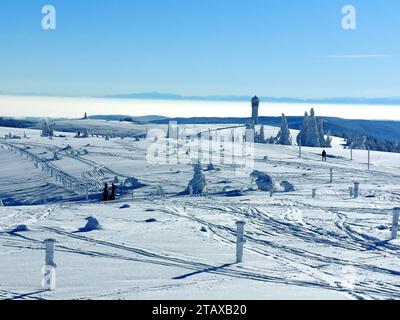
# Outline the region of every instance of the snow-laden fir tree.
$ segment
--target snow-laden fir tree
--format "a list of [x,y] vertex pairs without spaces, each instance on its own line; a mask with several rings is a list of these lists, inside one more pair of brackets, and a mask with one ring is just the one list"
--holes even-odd
[[277,137],[277,143],[281,145],[292,145],[292,140],[290,132],[288,125],[288,122],[286,117],[285,114],[282,114],[282,121],[280,130]]
[[299,134],[297,136],[296,141],[299,146],[300,144],[304,146],[306,142],[306,138],[308,129],[308,112],[305,112],[305,113],[302,124],[300,130]]
[[367,137],[363,135],[357,135],[347,140],[347,143],[349,146],[350,144],[353,149],[366,150],[367,148]]
[[323,142],[325,141],[325,135],[323,131],[323,121],[322,119],[318,119],[317,123],[318,133],[320,143],[320,147],[326,147]]
[[364,150],[370,149],[371,150],[385,152],[395,152],[400,153],[400,143],[395,141],[391,141],[386,139],[380,139],[372,136],[368,136],[351,133],[343,135],[346,140],[346,146],[349,148]]
[[273,191],[272,192],[276,191],[278,186],[276,182],[271,175],[267,174],[267,173],[256,170],[251,173],[250,176],[258,187],[259,190],[262,191],[269,192]]
[[186,190],[187,195],[188,194],[195,195],[201,194],[204,190],[206,186],[206,180],[204,174],[202,173],[202,169],[200,164],[195,164],[193,168],[194,173],[193,177],[190,181]]
[[303,145],[305,146],[316,147],[320,147],[320,141],[319,137],[317,120],[316,118],[314,109],[312,108],[310,112],[310,116],[308,118],[308,127],[306,139],[306,144]]
[[325,145],[327,148],[331,148],[332,146],[332,138],[331,131],[329,130],[325,140]]
[[265,136],[264,125],[261,125],[261,127],[259,133],[257,133],[255,138],[255,142],[258,143],[264,144],[266,141]]
[[82,137],[84,138],[88,138],[89,137],[89,133],[87,128],[84,128],[82,131]]
[[42,125],[41,136],[44,137],[53,137],[54,135],[54,123],[51,123],[45,119],[42,121]]
[[317,119],[314,109],[311,109],[310,116],[306,111],[304,118],[301,128],[300,132],[297,137],[297,143],[303,146],[314,147],[330,147],[331,143],[331,138],[328,136],[325,140],[325,135],[323,131],[323,125],[322,121]]
[[332,139],[330,133],[328,133],[326,139],[325,136],[323,124],[323,119],[318,119],[318,130],[320,145],[320,147],[330,148],[331,146]]

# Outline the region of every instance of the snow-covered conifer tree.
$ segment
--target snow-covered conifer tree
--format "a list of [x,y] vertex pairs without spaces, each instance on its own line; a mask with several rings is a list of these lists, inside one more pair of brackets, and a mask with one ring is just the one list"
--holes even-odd
[[305,146],[306,142],[306,138],[308,130],[308,125],[309,119],[308,112],[305,112],[305,113],[302,125],[299,133],[296,140],[299,145],[301,144],[301,145]]
[[297,137],[297,143],[301,143],[302,146],[315,147],[330,147],[331,143],[331,138],[325,139],[325,136],[323,127],[323,123],[321,119],[317,119],[314,109],[311,109],[310,116],[306,111],[304,118],[302,126],[300,132]]
[[264,144],[266,142],[264,129],[264,125],[261,125],[260,131],[257,135],[255,140],[256,140],[255,142]]
[[41,136],[44,137],[53,137],[54,135],[54,123],[49,123],[45,118],[42,123],[42,127]]
[[308,119],[308,127],[306,139],[306,144],[303,146],[316,147],[320,147],[320,141],[319,137],[317,120],[316,118],[314,109],[312,108],[310,112],[310,115]]
[[289,128],[287,119],[285,116],[285,114],[282,114],[282,120],[280,132],[278,134],[277,138],[278,144],[285,145],[292,145],[292,140]]
[[206,181],[205,177],[202,172],[201,165],[199,164],[195,164],[193,168],[194,172],[194,174],[192,180],[190,180],[188,187],[186,191],[189,195],[189,190],[191,190],[191,193],[195,195],[200,194],[203,192],[206,186]]

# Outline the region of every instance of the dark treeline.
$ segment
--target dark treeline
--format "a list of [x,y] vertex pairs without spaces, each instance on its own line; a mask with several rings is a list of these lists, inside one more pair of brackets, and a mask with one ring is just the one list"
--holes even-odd
[[0,127],[20,128],[31,128],[34,123],[30,121],[24,120],[19,120],[10,118],[6,118],[0,117]]
[[348,134],[344,134],[343,137],[346,141],[346,146],[350,148],[364,150],[368,150],[385,152],[389,152],[400,153],[400,143],[384,139],[379,139],[375,137],[368,135]]

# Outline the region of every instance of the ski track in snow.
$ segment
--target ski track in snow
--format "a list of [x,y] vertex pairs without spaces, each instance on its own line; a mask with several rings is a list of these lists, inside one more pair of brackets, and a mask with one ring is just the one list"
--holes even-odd
[[[295,263],[296,258],[307,258],[308,261],[314,261],[319,264],[337,265],[341,267],[346,266],[351,266],[357,268],[369,270],[376,272],[381,272],[385,274],[392,274],[396,276],[400,275],[400,271],[389,270],[368,265],[362,265],[346,260],[333,259],[329,257],[325,257],[303,250],[278,245],[274,243],[257,239],[250,236],[245,236],[248,242],[267,247],[267,252],[265,248],[260,249],[257,245],[255,248],[247,249],[258,253],[281,261],[283,265],[288,264],[301,272],[306,273],[317,281],[312,285],[319,286],[328,286],[328,288],[346,291],[336,282],[334,274],[325,272],[321,272],[315,268],[315,264]],[[207,226],[224,241],[234,244],[234,237],[228,238],[220,233],[220,230],[233,236],[236,229],[210,223],[200,219],[190,216],[189,218],[198,222],[199,224]],[[346,290],[350,294],[358,295],[356,297],[373,298],[375,294],[380,294],[372,282],[372,287],[364,287],[364,284],[359,284],[360,289],[354,290]],[[170,211],[165,210],[164,212],[184,216],[180,210]],[[278,249],[279,254],[271,254],[270,247]],[[249,212],[249,208],[241,213],[246,214]],[[296,235],[300,238],[301,234],[297,230]],[[290,227],[290,224],[286,223],[286,227]],[[294,260],[290,259],[293,254]],[[187,206],[192,203],[186,203]],[[290,280],[285,283],[289,284]],[[385,294],[385,290],[381,293]]]

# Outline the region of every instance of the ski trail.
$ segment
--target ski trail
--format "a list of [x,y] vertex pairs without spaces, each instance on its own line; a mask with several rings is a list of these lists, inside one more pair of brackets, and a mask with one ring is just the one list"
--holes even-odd
[[[37,223],[44,220],[48,219],[53,212],[55,207],[49,206],[44,207],[40,206],[41,207],[33,207],[28,210],[23,209],[19,209],[18,207],[11,209],[6,209],[12,213],[2,218],[0,220],[0,232],[9,232],[14,228],[20,225],[25,225],[29,226]],[[7,210],[0,209],[0,212]]]
[[[350,266],[356,269],[365,270],[390,275],[399,275],[399,271],[392,270],[383,268],[368,264],[362,264],[346,260],[329,257],[324,257],[318,254],[312,253],[303,249],[290,248],[273,242],[259,239],[248,235],[245,239],[250,243],[254,243],[262,246],[262,250],[258,247],[247,246],[246,249],[264,255],[271,257],[282,262],[282,264],[287,264],[308,275],[320,283],[324,283],[334,288],[339,288],[343,289],[342,279],[338,278],[336,274],[331,272],[318,270],[315,266],[322,263],[332,266],[337,266],[340,270],[344,266]],[[202,225],[206,225],[212,232],[222,238],[226,243],[234,244],[234,237],[236,230],[200,219],[177,208],[173,209],[169,208],[161,211],[171,214],[190,219],[197,222]],[[361,283],[357,283],[358,290],[351,290],[357,293],[358,297],[368,298],[372,298],[371,292],[375,294],[380,291],[372,286]],[[279,253],[282,249],[286,254],[275,254],[270,249],[277,249]],[[304,260],[306,259],[310,262],[306,264],[303,262],[297,263],[298,257]],[[354,246],[348,248],[353,250]],[[293,259],[290,255],[294,255]]]
[[[348,292],[339,287],[333,288],[322,282],[317,283],[308,281],[296,280],[289,280],[284,277],[265,275],[267,274],[251,272],[245,269],[238,269],[233,267],[220,268],[207,264],[190,261],[168,255],[162,255],[146,250],[113,243],[108,241],[98,240],[64,231],[59,229],[45,227],[41,230],[49,231],[61,235],[74,238],[86,242],[88,242],[103,246],[110,247],[139,255],[145,257],[145,259],[132,258],[120,255],[115,253],[111,254],[103,253],[95,251],[89,251],[82,249],[75,249],[64,246],[57,246],[57,250],[65,250],[72,253],[115,259],[122,259],[128,261],[133,261],[168,266],[175,266],[195,271],[196,274],[200,270],[204,270],[203,272],[213,273],[219,275],[237,278],[241,278],[265,282],[289,284],[311,287],[323,287],[330,290],[334,289],[348,294]],[[41,245],[43,242],[34,239],[22,237],[32,242],[35,242]],[[39,246],[37,250],[42,249]]]

